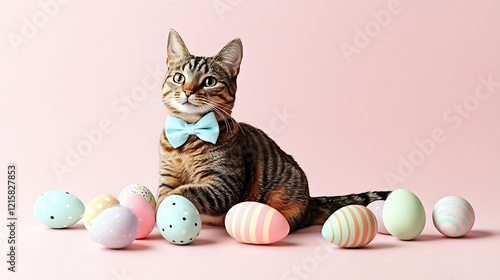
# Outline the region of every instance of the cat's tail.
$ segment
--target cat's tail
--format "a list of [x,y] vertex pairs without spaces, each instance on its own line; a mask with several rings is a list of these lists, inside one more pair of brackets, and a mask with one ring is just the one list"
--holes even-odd
[[361,193],[338,196],[332,196],[312,197],[309,204],[308,219],[310,224],[323,224],[329,218],[332,213],[341,208],[348,205],[356,204],[366,206],[370,203],[377,200],[385,200],[392,191],[370,191],[368,192]]

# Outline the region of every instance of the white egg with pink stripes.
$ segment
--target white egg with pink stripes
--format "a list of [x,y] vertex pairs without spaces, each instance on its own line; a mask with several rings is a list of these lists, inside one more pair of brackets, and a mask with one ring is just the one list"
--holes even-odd
[[469,202],[460,196],[448,196],[439,200],[435,206],[432,215],[434,225],[439,232],[445,236],[450,237],[461,237],[468,233],[473,227],[475,220],[475,214],[474,210]]
[[225,228],[229,235],[238,241],[250,244],[270,244],[281,240],[288,235],[290,228],[288,223],[284,216],[275,209],[267,205],[261,203],[248,201],[234,205],[227,213],[225,220]]

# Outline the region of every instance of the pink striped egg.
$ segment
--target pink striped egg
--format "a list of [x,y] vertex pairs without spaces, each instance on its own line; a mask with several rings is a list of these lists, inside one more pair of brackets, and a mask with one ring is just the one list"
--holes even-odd
[[435,206],[432,215],[434,225],[439,232],[445,236],[450,237],[460,237],[468,233],[472,228],[475,221],[475,213],[470,203],[462,197],[456,196],[448,196],[439,200]]
[[229,235],[235,239],[243,243],[254,244],[268,244],[276,242],[282,239],[288,235],[290,228],[288,223],[284,216],[274,208],[264,204],[256,202],[242,202],[232,207],[227,213],[225,220],[225,228]]
[[367,208],[361,205],[348,205],[336,211],[327,219],[322,228],[322,236],[329,242],[341,247],[352,248],[363,247],[372,241],[377,233],[378,227],[377,220],[374,214]]

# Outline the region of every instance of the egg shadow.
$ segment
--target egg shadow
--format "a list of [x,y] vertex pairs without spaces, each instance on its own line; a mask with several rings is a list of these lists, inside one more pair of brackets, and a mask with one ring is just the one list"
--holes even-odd
[[314,225],[296,231],[289,234],[292,235],[309,235],[313,234],[315,235],[319,233],[321,234],[321,229],[322,227],[318,225]]
[[124,248],[112,248],[102,247],[102,250],[107,251],[117,251],[121,252],[128,251],[142,251],[151,249],[151,247],[143,244],[131,243],[133,244],[131,244]]
[[292,242],[281,240],[276,242],[267,244],[256,244],[239,242],[235,243],[238,244],[249,246],[262,247],[286,247],[297,246],[298,244]]
[[476,239],[487,238],[499,235],[499,233],[497,232],[485,230],[471,230],[470,232],[463,236],[459,237],[447,237],[443,235],[439,234],[423,234],[419,236],[415,239],[412,241],[416,241],[418,242],[422,241],[425,242],[429,241],[450,240],[459,240]]
[[282,240],[271,244],[264,245],[262,246],[277,247],[287,247],[298,246],[298,244],[296,243],[291,242]]
[[72,230],[86,230],[85,226],[83,225],[85,224],[79,223],[77,224],[76,224],[72,226],[67,228],[67,229]]
[[164,240],[164,238],[160,235],[162,234],[157,233],[153,233],[151,234],[145,238],[139,239],[141,241],[147,241],[145,242],[149,241],[160,240]]
[[151,247],[147,245],[143,244],[131,243],[133,244],[131,244],[125,248],[124,247],[125,251],[140,251],[147,250],[151,249]]
[[485,230],[471,230],[470,232],[465,235],[461,237],[455,238],[450,238],[453,239],[474,239],[487,238],[499,235],[499,233],[497,232]]
[[198,238],[187,245],[192,246],[202,246],[211,245],[217,243],[216,241],[207,239]]
[[340,250],[365,250],[373,250],[388,249],[393,248],[400,247],[400,245],[391,243],[370,243],[370,244],[360,247],[343,247],[337,246],[333,247],[336,248]]
[[364,247],[358,248],[361,249],[372,250],[383,249],[387,249],[400,247],[400,245],[391,243],[370,243]]
[[63,231],[71,231],[82,230],[86,230],[85,226],[83,224],[79,223],[65,228],[52,228],[48,227],[46,228],[50,230]]
[[432,241],[445,240],[446,238],[446,237],[440,234],[422,234],[412,240],[407,240],[410,242],[414,241],[415,242],[427,242]]

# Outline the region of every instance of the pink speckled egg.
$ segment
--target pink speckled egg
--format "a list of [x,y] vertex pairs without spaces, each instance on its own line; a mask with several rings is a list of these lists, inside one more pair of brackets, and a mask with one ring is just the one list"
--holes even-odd
[[139,228],[139,223],[137,218],[133,212],[129,208],[118,206],[113,206],[115,207],[108,208],[101,212],[98,217],[94,221],[92,227],[89,229],[90,237],[95,241],[109,248],[116,249],[124,248],[132,243],[136,238]]
[[227,213],[225,220],[225,227],[229,235],[235,239],[243,243],[256,244],[268,244],[276,242],[287,236],[290,230],[289,224],[283,215],[275,209],[267,205],[256,202],[242,202],[232,207]]
[[121,197],[119,197],[120,205],[127,208],[131,209],[133,213],[137,216],[139,223],[139,230],[136,239],[141,239],[147,237],[151,232],[154,227],[156,222],[155,217],[156,217],[155,212],[148,201],[140,194],[131,194]]
[[469,202],[463,198],[458,196],[448,196],[439,200],[435,206],[432,215],[434,225],[439,232],[445,236],[450,237],[461,237],[468,233],[473,227],[475,220],[475,214],[474,210]]
[[118,198],[119,198],[132,194],[139,194],[143,196],[150,204],[153,209],[156,209],[156,201],[154,196],[150,190],[146,187],[142,185],[138,184],[131,184],[124,188],[119,194]]
[[322,236],[328,241],[338,246],[346,248],[357,248],[365,246],[373,240],[377,233],[377,229],[378,229],[376,217],[369,209],[361,205],[348,205],[334,212],[326,221],[322,228]]

